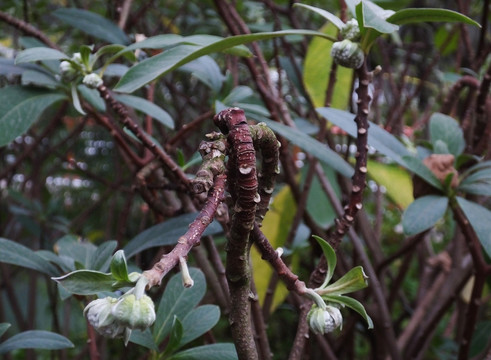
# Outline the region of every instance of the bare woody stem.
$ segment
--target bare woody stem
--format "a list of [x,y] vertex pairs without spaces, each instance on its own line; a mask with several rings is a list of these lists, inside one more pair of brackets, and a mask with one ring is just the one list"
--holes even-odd
[[256,173],[256,157],[252,137],[243,110],[236,108],[229,108],[218,113],[214,118],[214,122],[227,137],[229,148],[229,159],[227,163],[228,187],[233,203],[233,212],[229,238],[227,246],[227,254],[226,271],[230,294],[231,305],[229,318],[232,334],[239,359],[248,360],[259,359],[255,344],[250,321],[250,279],[249,254],[250,244],[249,235],[253,227],[256,209],[256,205],[259,201],[258,189]]
[[191,223],[187,232],[179,238],[175,247],[167,254],[163,255],[161,259],[151,269],[144,272],[144,274],[149,280],[149,287],[159,285],[163,277],[173,268],[179,263],[179,259],[183,257],[185,258],[189,252],[199,241],[204,231],[212,221],[216,212],[218,206],[223,199],[225,188],[226,175],[222,174],[216,177],[214,185],[210,191],[203,207],[196,219]]
[[131,131],[143,144],[147,148],[167,167],[180,183],[188,189],[190,185],[188,178],[184,172],[165,151],[154,142],[140,127],[137,123],[132,120],[126,108],[120,103],[113,98],[110,92],[105,85],[100,85],[98,90],[102,98],[107,102],[114,112],[119,115],[119,121]]

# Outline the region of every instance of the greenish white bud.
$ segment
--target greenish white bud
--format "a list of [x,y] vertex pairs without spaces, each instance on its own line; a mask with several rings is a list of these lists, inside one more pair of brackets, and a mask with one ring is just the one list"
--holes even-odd
[[360,30],[359,28],[358,21],[355,19],[349,19],[351,20],[347,21],[341,29],[340,32],[341,37],[348,40],[355,41],[359,41],[361,36]]
[[83,84],[84,84],[88,87],[94,89],[98,87],[103,84],[103,80],[100,77],[100,76],[94,73],[93,73],[86,75],[83,79]]
[[346,39],[341,41],[333,43],[331,51],[331,55],[336,63],[342,66],[354,69],[358,69],[363,65],[364,59],[364,55],[363,51],[358,43]]
[[76,53],[74,53],[71,60],[77,63],[78,64],[82,65],[82,58],[80,53],[78,52]]
[[122,325],[131,329],[137,329],[144,330],[153,324],[156,318],[154,304],[151,298],[146,295],[144,295],[138,300],[134,294],[129,294],[121,297],[112,309],[112,315],[115,317],[117,322]]
[[97,332],[103,336],[113,338],[122,337],[126,327],[118,323],[112,313],[113,306],[117,303],[118,299],[110,297],[106,297],[92,301],[84,308],[84,316],[86,316],[88,321]]
[[339,309],[333,306],[327,305],[325,310],[321,308],[316,305],[313,305],[307,316],[307,321],[310,328],[314,333],[322,335],[333,331],[342,325],[343,320],[342,315]]

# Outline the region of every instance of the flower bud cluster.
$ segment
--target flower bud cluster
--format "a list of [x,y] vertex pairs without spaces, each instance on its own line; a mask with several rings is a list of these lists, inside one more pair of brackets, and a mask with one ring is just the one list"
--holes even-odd
[[325,309],[321,308],[316,305],[313,305],[307,316],[307,322],[311,330],[316,334],[322,335],[333,331],[342,325],[343,320],[342,315],[340,311],[337,307],[330,305],[326,305]]
[[107,297],[95,300],[89,303],[84,310],[84,314],[89,322],[100,335],[111,338],[117,338],[124,337],[125,344],[127,344],[133,329],[144,330],[152,325],[156,318],[154,304],[151,298],[144,294],[138,298],[132,293],[127,293],[118,298]]
[[331,55],[337,64],[348,68],[357,69],[363,65],[364,59],[364,53],[360,45],[361,34],[358,23],[356,19],[351,19],[345,23],[343,27],[340,30],[340,34],[343,40],[333,43],[331,50]]

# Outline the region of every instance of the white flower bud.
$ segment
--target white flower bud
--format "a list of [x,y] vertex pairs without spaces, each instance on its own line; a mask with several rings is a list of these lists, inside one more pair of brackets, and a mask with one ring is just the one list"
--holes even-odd
[[339,309],[333,306],[327,305],[325,310],[314,305],[313,305],[307,316],[307,321],[310,328],[315,334],[320,334],[320,335],[331,332],[341,326],[343,321],[342,315]]
[[72,61],[73,61],[81,65],[82,65],[82,58],[80,53],[78,52],[76,53],[74,53],[72,57]]
[[83,84],[84,84],[88,87],[94,89],[98,87],[103,84],[103,80],[100,77],[100,76],[94,73],[93,73],[86,75],[83,79]]
[[84,315],[97,332],[103,336],[113,338],[122,337],[125,329],[125,327],[117,323],[115,318],[112,314],[112,307],[119,301],[115,298],[107,297],[106,298],[98,299],[91,302],[84,308]]
[[140,299],[136,299],[135,294],[129,294],[121,297],[112,309],[112,314],[116,319],[118,323],[131,329],[137,329],[144,330],[153,324],[156,318],[154,304],[151,298],[144,294]]
[[351,40],[352,41],[356,41],[360,40],[361,35],[358,23],[356,19],[350,19],[350,20],[346,22],[340,31],[340,34],[343,39]]
[[331,54],[335,62],[339,65],[350,68],[355,69],[359,69],[363,64],[364,58],[364,54],[359,44],[346,39],[338,42],[336,42],[332,45]]

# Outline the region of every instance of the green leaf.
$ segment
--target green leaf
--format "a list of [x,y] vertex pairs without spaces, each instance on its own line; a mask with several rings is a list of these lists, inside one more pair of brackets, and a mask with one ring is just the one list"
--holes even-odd
[[444,215],[448,205],[448,197],[433,195],[428,195],[416,199],[405,211],[402,217],[402,223],[405,235],[414,235],[420,233],[433,227],[440,218]]
[[54,350],[74,347],[73,343],[63,336],[49,331],[33,330],[27,331],[15,335],[8,339],[0,345],[0,354],[4,354],[17,349],[43,349]]
[[336,254],[334,250],[329,243],[320,237],[316,235],[312,235],[313,238],[316,239],[319,244],[320,245],[327,262],[327,268],[326,277],[323,283],[319,288],[324,288],[328,284],[332,277],[334,273],[337,262],[337,258]]
[[[368,140],[368,144],[384,155],[390,158],[399,164],[404,166],[405,164],[401,157],[408,155],[411,155],[404,145],[394,136],[379,126],[369,121]],[[328,107],[316,108],[316,110],[319,114],[324,117],[330,122],[344,130],[351,136],[355,138],[357,137],[357,129],[355,121],[355,115],[346,111]]]
[[91,295],[105,291],[112,291],[116,288],[114,286],[115,280],[110,273],[103,273],[98,271],[88,270],[78,270],[60,277],[52,278],[53,280],[57,282],[65,289],[72,294],[85,295]]
[[316,13],[320,15],[333,24],[339,29],[342,29],[344,25],[343,21],[339,18],[333,14],[327,11],[320,8],[299,3],[296,3],[292,6],[297,7],[301,7],[307,9]]
[[21,82],[22,86],[35,86],[44,87],[50,89],[54,89],[60,85],[53,75],[49,73],[44,71],[31,70],[27,70],[22,73]]
[[107,41],[108,43],[125,44],[129,44],[129,39],[125,33],[115,24],[102,16],[89,11],[75,8],[61,8],[51,12],[54,16],[71,26],[97,38]]
[[183,327],[180,320],[175,316],[174,316],[172,325],[172,329],[170,333],[169,339],[163,352],[164,356],[170,354],[174,353],[180,346],[180,342],[183,335]]
[[59,239],[58,239],[55,245],[55,249],[60,256],[65,256],[71,258],[75,261],[82,267],[86,269],[91,269],[92,260],[97,252],[97,246],[87,241],[83,241],[78,237],[74,235],[66,235]]
[[331,167],[340,174],[346,177],[351,177],[353,174],[353,168],[342,158],[325,144],[322,143],[308,135],[305,134],[298,130],[270,120],[264,119],[264,122],[275,132],[289,140],[291,143],[296,145],[306,152],[317,158],[319,160]]
[[164,110],[158,106],[151,102],[147,100],[140,97],[129,95],[122,94],[118,94],[114,96],[116,100],[144,113],[159,121],[163,125],[171,129],[174,129],[174,122],[171,116]]
[[15,60],[15,64],[18,64],[31,62],[47,60],[54,60],[69,59],[69,56],[60,51],[51,48],[43,47],[36,47],[32,48],[26,49],[17,54]]
[[181,347],[194,340],[213,328],[217,323],[220,317],[220,310],[218,306],[214,305],[203,305],[194,309],[186,315],[182,321],[183,334],[178,347]]
[[344,275],[334,283],[328,286],[323,290],[318,292],[321,294],[332,295],[341,295],[352,292],[360,290],[368,286],[367,277],[364,272],[362,266],[358,266],[353,268]]
[[254,91],[248,86],[238,86],[233,88],[227,96],[223,99],[220,101],[224,104],[231,106],[235,105],[238,102],[246,100],[246,99],[254,94]]
[[206,85],[215,93],[219,92],[223,84],[225,77],[222,73],[217,63],[209,56],[203,56],[189,63],[182,66],[179,70],[191,73],[195,77]]
[[11,327],[11,324],[9,323],[0,323],[0,339],[6,331]]
[[82,115],[86,115],[86,114],[82,107],[78,94],[76,83],[73,82],[71,85],[71,92],[72,100],[72,104],[77,111]]
[[435,8],[411,8],[407,9],[401,9],[386,19],[391,23],[401,25],[405,24],[423,22],[461,22],[480,27],[480,24],[466,16],[457,12],[451,10]]
[[202,56],[217,52],[222,52],[235,46],[261,40],[265,40],[288,35],[306,35],[327,37],[327,35],[315,31],[303,30],[283,30],[285,31],[270,32],[240,35],[222,39],[205,46],[180,45],[170,49],[160,54],[145,60],[129,69],[127,73],[121,78],[115,88],[116,91],[130,93],[138,89],[148,83],[185,64]]
[[462,175],[463,179],[458,186],[458,190],[473,194],[487,196],[491,196],[491,168],[488,167],[491,166],[491,162],[487,161],[486,162],[480,163],[474,166],[469,169]]
[[10,240],[4,238],[0,238],[0,262],[11,264],[38,271],[51,276],[59,274],[59,271],[48,261],[30,249],[22,245]]
[[449,153],[453,155],[457,158],[463,151],[465,147],[465,142],[462,130],[456,120],[449,116],[439,113],[435,113],[431,116],[429,126],[430,136],[430,140],[434,147],[439,140],[445,143],[448,149]]
[[135,329],[131,332],[130,339],[129,341],[139,345],[143,346],[156,352],[160,351],[159,350],[153,339],[151,332],[149,328],[148,328],[144,331],[140,331],[142,330]]
[[171,329],[174,317],[175,315],[180,319],[184,319],[189,312],[201,301],[206,291],[206,282],[203,273],[198,268],[190,268],[190,274],[194,281],[194,286],[186,289],[182,284],[181,274],[174,275],[169,281],[159,304],[153,329],[153,336],[156,343],[160,344],[169,333]]
[[111,261],[111,255],[118,245],[117,241],[114,240],[110,241],[106,241],[97,247],[97,251],[92,255],[91,259],[91,263],[89,269],[103,272],[108,269]]
[[118,250],[113,256],[110,265],[110,270],[112,275],[116,280],[121,281],[125,281],[129,282],[130,281],[128,277],[128,270],[125,256],[123,250]]
[[25,133],[33,123],[37,121],[44,111],[49,107],[58,101],[67,99],[64,94],[49,92],[45,90],[36,90],[25,88],[18,86],[11,86],[0,89],[0,97],[2,100],[0,103],[0,147],[8,144],[17,137]]
[[168,358],[168,360],[237,360],[238,358],[236,350],[234,344],[228,343],[216,343],[218,344],[213,344],[195,347],[178,353]]
[[393,14],[394,12],[390,10],[385,10],[371,2],[367,1],[361,1],[356,8],[357,14],[357,18],[362,34],[363,34],[362,28],[369,28],[373,29],[378,32],[384,34],[389,34],[397,31],[399,27],[385,20],[389,16]]
[[357,312],[359,314],[364,318],[368,325],[368,329],[373,329],[373,321],[367,313],[364,307],[360,302],[353,298],[341,295],[328,295],[322,297],[327,301],[328,301],[346,306]]
[[487,255],[491,257],[491,211],[480,205],[460,197],[457,197],[457,202],[466,216],[474,230],[480,241]]
[[[181,215],[168,220],[147,229],[128,242],[128,244],[123,248],[127,258],[130,258],[140,252],[152,247],[157,247],[165,245],[172,245],[177,243],[177,239],[187,231],[191,222],[196,218],[197,213],[190,213]],[[203,234],[203,236],[216,234],[222,232],[222,229],[218,222],[213,221],[207,228]]]
[[105,112],[106,110],[106,105],[104,101],[97,90],[98,89],[91,89],[89,88],[83,84],[79,84],[77,87],[78,92],[79,92],[86,101],[98,111],[101,112]]
[[472,337],[469,355],[470,358],[474,358],[482,352],[488,347],[489,339],[489,335],[491,332],[491,321],[479,321],[476,325],[475,331]]
[[[303,70],[303,83],[308,94],[315,107],[320,107],[325,105],[326,93],[329,82],[330,72],[333,60],[331,54],[332,42],[319,37],[314,37],[310,42],[305,56]],[[351,86],[354,72],[353,70],[342,66],[338,66],[336,72],[337,78],[335,82],[331,102],[331,106],[335,108],[346,108],[350,102],[351,96]],[[327,24],[319,30],[331,36],[336,36],[337,30],[333,24]]]
[[427,183],[440,190],[443,190],[442,184],[431,171],[428,167],[426,167],[422,161],[418,158],[413,156],[403,156],[402,161],[403,159],[403,166],[414,173],[427,182]]
[[[307,211],[316,223],[323,228],[327,228],[332,225],[337,215],[329,199],[325,193],[318,178],[314,176],[307,199]],[[330,181],[336,195],[340,200],[341,193],[336,172],[323,163],[322,169],[325,176]],[[308,171],[308,168],[313,165],[309,164],[308,166],[304,166],[301,170],[301,186],[304,186],[304,181]]]

